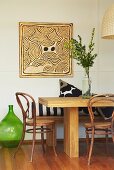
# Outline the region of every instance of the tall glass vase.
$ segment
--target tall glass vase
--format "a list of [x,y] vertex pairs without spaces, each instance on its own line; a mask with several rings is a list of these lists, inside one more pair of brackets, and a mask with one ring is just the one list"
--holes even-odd
[[91,97],[91,80],[89,76],[89,68],[85,68],[85,72],[84,76],[82,80],[82,98],[86,98],[84,99],[89,98]]

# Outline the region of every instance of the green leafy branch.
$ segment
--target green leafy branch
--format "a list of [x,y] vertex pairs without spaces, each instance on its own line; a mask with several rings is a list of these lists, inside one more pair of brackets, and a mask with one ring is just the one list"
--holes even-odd
[[81,67],[85,68],[85,70],[89,78],[89,68],[93,66],[94,62],[94,58],[95,59],[97,55],[96,53],[94,54],[92,54],[94,49],[95,43],[93,41],[95,32],[95,28],[93,28],[91,36],[90,42],[88,46],[88,49],[86,49],[86,46],[82,44],[82,40],[81,36],[78,35],[78,39],[80,40],[73,39],[73,38],[68,42],[65,43],[65,48],[69,49],[71,53],[71,57],[72,57],[77,60],[77,64],[83,66]]

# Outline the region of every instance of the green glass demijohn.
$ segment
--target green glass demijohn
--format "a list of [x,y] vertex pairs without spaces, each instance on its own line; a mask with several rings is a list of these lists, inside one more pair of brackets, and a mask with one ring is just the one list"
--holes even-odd
[[21,121],[15,114],[13,110],[13,105],[9,105],[9,110],[7,114],[4,118],[0,123],[0,145],[4,147],[17,147],[19,143],[20,139],[21,140],[23,128],[23,125]]

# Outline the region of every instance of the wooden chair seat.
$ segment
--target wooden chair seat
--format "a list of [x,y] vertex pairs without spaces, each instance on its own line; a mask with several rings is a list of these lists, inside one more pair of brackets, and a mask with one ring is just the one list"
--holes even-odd
[[[49,126],[54,124],[55,122],[52,120],[48,120],[44,119],[46,120],[40,119],[36,119],[36,126],[47,126],[48,125]],[[26,122],[28,126],[29,125],[33,126],[33,119],[29,120]]]
[[88,123],[86,123],[84,124],[85,128],[92,128],[90,127],[94,126],[94,128],[105,129],[111,128],[111,122],[94,122],[94,124]]

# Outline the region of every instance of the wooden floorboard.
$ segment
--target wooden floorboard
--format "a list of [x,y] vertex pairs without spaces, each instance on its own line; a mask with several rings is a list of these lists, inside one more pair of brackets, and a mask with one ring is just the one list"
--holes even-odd
[[62,142],[58,142],[57,145],[57,157],[55,157],[53,151],[51,147],[46,147],[46,152],[47,153],[43,154],[41,145],[36,145],[35,149],[34,158],[32,163],[29,162],[30,157],[31,145],[27,144],[28,145],[23,145],[18,152],[15,159],[13,159],[13,154],[15,150],[15,148],[1,148],[0,151],[0,170],[114,170],[114,144],[109,142],[108,146],[108,150],[106,150],[106,146],[105,143],[101,143],[95,142],[94,149],[93,157],[92,158],[92,162],[90,166],[87,165],[86,149],[86,145],[85,142],[80,142],[80,157],[78,158],[74,158],[70,159],[63,151],[63,146]]

